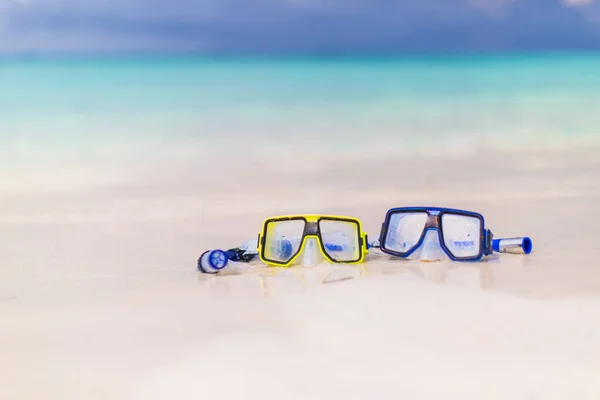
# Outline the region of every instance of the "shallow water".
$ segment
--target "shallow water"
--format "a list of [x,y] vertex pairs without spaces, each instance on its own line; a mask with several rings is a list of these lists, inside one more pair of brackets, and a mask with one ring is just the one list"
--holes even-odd
[[600,77],[595,73],[600,67],[600,56],[592,55],[517,55],[500,57],[486,56],[379,59],[209,59],[195,58],[151,59],[50,59],[30,60],[8,59],[0,61],[0,140],[3,165],[29,166],[45,160],[106,163],[162,157],[201,157],[218,150],[224,156],[259,148],[267,154],[271,151],[315,151],[328,154],[387,149],[423,149],[434,147],[442,151],[489,147],[514,148],[598,143]]

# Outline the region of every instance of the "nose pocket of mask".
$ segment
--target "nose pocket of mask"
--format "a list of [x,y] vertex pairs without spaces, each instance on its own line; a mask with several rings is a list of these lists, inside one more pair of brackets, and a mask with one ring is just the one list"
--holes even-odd
[[431,230],[427,230],[425,237],[421,245],[414,254],[415,258],[417,258],[422,261],[442,261],[448,258],[441,246],[439,239],[439,235],[437,230]]
[[323,256],[320,251],[318,242],[316,238],[309,237],[306,240],[301,256],[300,264],[304,267],[313,267],[319,264],[324,260]]

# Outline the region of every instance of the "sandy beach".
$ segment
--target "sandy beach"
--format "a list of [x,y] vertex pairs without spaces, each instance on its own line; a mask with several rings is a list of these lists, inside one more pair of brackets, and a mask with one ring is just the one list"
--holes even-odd
[[[541,150],[475,150],[458,153],[414,153],[400,150],[339,156],[293,151],[266,159],[250,153],[225,163],[209,156],[158,162],[116,164],[109,166],[63,164],[36,170],[19,169],[4,173],[0,212],[0,348],[0,399],[160,399],[209,396],[214,399],[244,398],[313,399],[398,399],[598,399],[600,395],[600,267],[597,255],[600,188],[600,148],[564,148]],[[496,237],[531,236],[534,252],[526,256],[503,254],[477,264],[407,262],[371,254],[363,268],[325,265],[314,268],[207,277],[196,270],[196,258],[206,249],[233,247],[255,237],[265,216],[312,211],[360,217],[371,239],[377,237],[386,209],[404,204],[454,207],[481,212]]]

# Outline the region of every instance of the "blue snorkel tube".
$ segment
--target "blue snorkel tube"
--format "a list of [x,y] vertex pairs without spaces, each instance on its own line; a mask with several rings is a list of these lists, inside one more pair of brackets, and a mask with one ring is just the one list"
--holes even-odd
[[227,250],[215,249],[206,251],[198,258],[197,267],[200,272],[208,274],[216,274],[228,266],[229,261],[236,262],[242,262],[246,263],[252,261],[258,254],[256,249],[257,245],[257,240],[248,240],[241,246]]
[[512,238],[508,238],[492,239],[492,248],[494,252],[504,253],[519,254],[529,254],[532,250],[532,240],[528,237],[516,237]]

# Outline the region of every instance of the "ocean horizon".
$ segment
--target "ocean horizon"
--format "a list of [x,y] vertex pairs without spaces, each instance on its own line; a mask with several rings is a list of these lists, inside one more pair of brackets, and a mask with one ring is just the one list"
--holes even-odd
[[476,55],[427,55],[348,57],[120,56],[71,56],[39,57],[5,56],[0,58],[0,152],[5,164],[57,161],[96,160],[101,164],[118,158],[145,157],[172,152],[178,157],[214,154],[215,149],[228,154],[256,150],[268,153],[271,145],[275,152],[309,148],[325,154],[386,150],[460,151],[473,148],[510,149],[597,145],[600,141],[600,116],[596,111],[600,105],[600,53],[509,53]]

